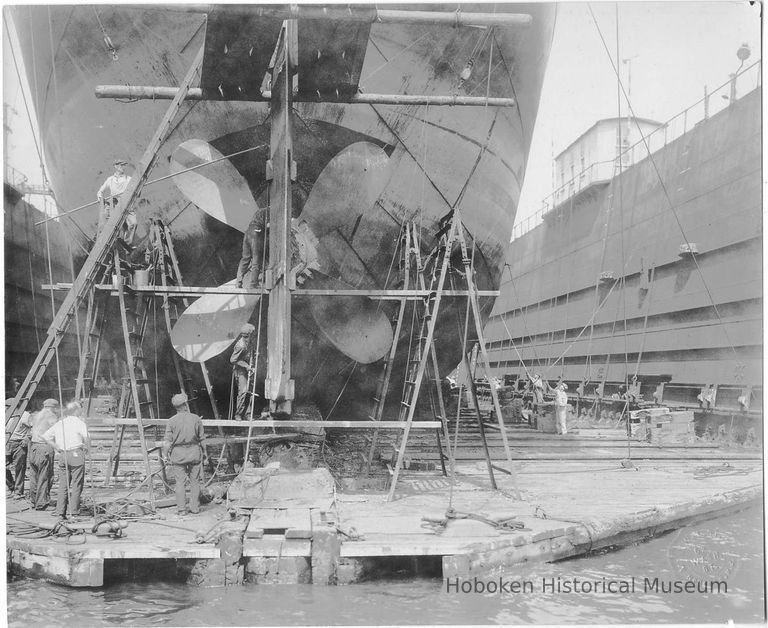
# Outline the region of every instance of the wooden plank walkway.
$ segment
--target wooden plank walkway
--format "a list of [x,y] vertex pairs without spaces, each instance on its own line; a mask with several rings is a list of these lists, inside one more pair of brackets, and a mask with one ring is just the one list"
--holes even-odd
[[[605,545],[625,543],[695,521],[758,505],[763,493],[761,460],[726,460],[717,453],[704,462],[685,459],[636,461],[631,469],[606,458],[577,461],[528,460],[515,462],[518,484],[514,488],[508,475],[497,474],[498,491],[491,490],[483,461],[459,462],[451,501],[451,480],[436,473],[405,472],[393,502],[387,502],[385,493],[362,492],[336,493],[336,499],[307,501],[317,490],[299,499],[289,491],[291,471],[275,476],[274,487],[282,498],[247,504],[248,515],[239,521],[240,550],[233,568],[257,582],[354,582],[366,563],[398,556],[441,556],[444,577],[463,576],[529,561],[550,561],[586,553]],[[165,508],[166,519],[140,519],[130,522],[123,538],[115,540],[90,534],[91,518],[72,525],[87,530],[84,544],[68,545],[58,539],[25,537],[19,523],[50,528],[56,523],[50,512],[31,512],[24,501],[7,500],[8,557],[12,570],[71,586],[102,586],[105,561],[140,559],[201,561],[215,565],[226,564],[225,557],[233,552],[213,539],[197,544],[198,535],[228,521],[225,505],[205,504],[200,515],[178,518]],[[487,523],[488,519],[500,520],[511,517],[526,529],[509,530]],[[433,522],[443,520],[449,507],[477,518],[449,519],[444,527]],[[307,493],[308,472],[294,472],[296,491]],[[108,489],[86,488],[86,494],[97,496]],[[522,500],[512,499],[513,488],[520,489]]]
[[441,534],[423,526],[422,516],[438,520],[448,509],[448,489],[424,487],[423,475],[406,475],[396,501],[387,504],[380,495],[365,496],[363,503],[358,496],[339,495],[339,513],[342,524],[356,527],[364,541],[342,541],[341,556],[353,558],[392,555],[443,555],[443,577],[466,575],[496,567],[509,566],[532,560],[550,561],[584,553],[603,546],[632,540],[634,534],[640,537],[759,503],[762,493],[762,466],[758,461],[703,464],[680,460],[672,462],[639,462],[634,470],[609,462],[556,462],[528,461],[518,464],[517,477],[523,500],[517,502],[507,497],[513,488],[508,476],[497,475],[500,492],[490,492],[481,464],[458,464],[459,478],[454,489],[452,507],[457,511],[489,518],[499,514],[514,516],[528,531],[503,531],[475,520],[450,520]]

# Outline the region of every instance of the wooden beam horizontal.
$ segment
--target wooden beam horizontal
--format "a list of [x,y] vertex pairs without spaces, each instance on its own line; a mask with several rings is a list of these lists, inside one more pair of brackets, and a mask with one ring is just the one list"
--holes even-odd
[[[306,420],[263,420],[243,421],[202,419],[204,427],[226,427],[244,429],[249,427],[283,427],[287,428],[308,427],[339,428],[366,429],[403,429],[406,423],[401,421],[354,421],[336,420],[328,421]],[[443,426],[440,421],[414,421],[411,429],[439,429]],[[105,424],[120,426],[137,426],[137,420],[128,418],[105,419]],[[166,425],[169,419],[144,419],[141,424],[146,427],[155,425],[160,426]]]
[[[338,102],[352,104],[409,105],[452,106],[478,106],[511,107],[516,105],[514,98],[504,97],[417,95],[395,94],[359,93],[354,95],[348,100],[335,100],[326,102]],[[95,89],[95,97],[100,98],[139,100],[149,99],[154,100],[173,99],[179,88],[164,86],[108,85],[98,85]],[[189,89],[186,100],[223,100],[218,93],[209,99],[201,88]],[[294,98],[294,102],[325,102],[320,96],[310,94],[304,97],[298,95]],[[269,102],[271,98],[271,91],[263,91],[260,98],[251,99],[257,102]]]
[[[292,295],[301,297],[310,296],[364,296],[377,300],[419,300],[431,295],[431,290],[391,290],[359,289],[350,288],[348,289],[297,289],[292,291]],[[237,295],[244,294],[269,294],[266,288],[240,289],[229,286],[209,287],[173,286],[155,286],[139,287],[125,286],[125,289],[138,293],[168,294],[180,297],[192,297],[210,294]],[[46,290],[67,291],[71,289],[71,283],[61,282],[53,284],[42,284],[41,289]],[[445,297],[466,297],[470,294],[465,290],[446,290],[441,294]],[[498,297],[501,292],[497,290],[476,290],[478,297]],[[110,292],[116,295],[117,291],[112,284],[100,284],[95,286],[97,290]]]
[[[515,13],[467,12],[459,10],[450,12],[442,11],[426,11],[379,9],[375,7],[366,7],[352,8],[340,5],[338,7],[302,5],[257,6],[245,4],[228,4],[225,9],[228,13],[283,19],[299,19],[378,23],[385,24],[421,24],[446,25],[454,27],[473,26],[500,26],[523,27],[529,26],[533,20],[531,14]],[[168,4],[166,10],[173,10],[208,14],[215,10],[222,10],[221,5],[176,5]]]

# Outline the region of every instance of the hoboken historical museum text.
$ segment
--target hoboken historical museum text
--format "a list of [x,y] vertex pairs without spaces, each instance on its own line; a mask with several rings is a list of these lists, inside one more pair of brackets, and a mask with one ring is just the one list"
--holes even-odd
[[535,594],[629,594],[633,593],[680,594],[728,593],[727,580],[669,580],[656,577],[631,577],[624,579],[592,579],[557,577],[545,577],[534,579],[513,579],[500,576],[496,577],[463,579],[457,577],[445,579],[446,593]]

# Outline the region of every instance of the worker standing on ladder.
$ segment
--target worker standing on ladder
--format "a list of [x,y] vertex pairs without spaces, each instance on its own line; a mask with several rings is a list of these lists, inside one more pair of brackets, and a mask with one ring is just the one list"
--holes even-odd
[[42,434],[42,439],[60,453],[59,465],[57,505],[55,514],[62,519],[67,519],[67,511],[69,506],[69,516],[74,516],[79,513],[81,493],[84,485],[85,473],[85,455],[90,445],[90,438],[85,422],[80,418],[83,410],[82,405],[77,401],[72,401],[66,405],[64,415],[59,421]]
[[[118,205],[121,195],[125,192],[132,178],[124,173],[128,162],[123,159],[116,159],[113,163],[115,171],[102,185],[96,194],[100,205],[100,212],[97,234],[101,232],[109,218],[112,210]],[[121,232],[121,236],[126,245],[132,246],[137,224],[136,211],[132,209],[127,213]]]
[[243,237],[241,258],[237,271],[237,288],[255,288],[262,280],[263,265],[268,255],[268,246],[267,227],[268,213],[266,209],[256,209]]
[[233,376],[237,384],[237,398],[235,410],[234,419],[239,421],[244,420],[247,410],[249,402],[248,376],[252,371],[251,361],[252,351],[251,338],[255,328],[252,324],[246,323],[241,329],[239,338],[235,344],[233,352],[229,361],[233,366]]
[[186,394],[180,393],[173,396],[171,401],[177,413],[168,422],[163,442],[163,453],[166,460],[171,464],[175,485],[175,496],[178,515],[186,515],[186,480],[189,479],[190,487],[190,497],[189,512],[193,514],[200,513],[200,487],[202,467],[206,457],[203,447],[205,435],[201,417],[190,412]]

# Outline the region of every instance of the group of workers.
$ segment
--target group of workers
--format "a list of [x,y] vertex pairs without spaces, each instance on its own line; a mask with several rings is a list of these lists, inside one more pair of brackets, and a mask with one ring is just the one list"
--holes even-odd
[[554,400],[556,424],[555,426],[557,433],[563,435],[567,434],[567,421],[568,397],[565,391],[568,385],[564,382],[560,381],[553,387],[537,373],[529,378],[529,382],[527,386],[531,391],[533,398],[533,408],[535,413],[544,402],[544,395],[547,393],[554,395]]
[[[29,502],[35,510],[46,510],[50,504],[50,490],[53,478],[55,456],[58,452],[58,477],[59,487],[54,515],[64,519],[79,512],[81,495],[84,484],[86,455],[90,442],[87,426],[81,418],[82,407],[79,402],[73,401],[67,404],[63,413],[59,411],[59,402],[55,399],[46,399],[38,412],[31,414],[25,411],[21,416],[6,443],[6,486],[14,499],[23,499],[26,473],[29,466]],[[12,403],[13,399],[7,399],[6,408]]]
[[[59,411],[59,402],[55,399],[46,399],[38,412],[31,414],[25,411],[21,416],[6,443],[6,487],[12,499],[24,499],[27,465],[29,470],[28,500],[34,510],[43,511],[49,508],[54,466],[58,468],[58,489],[54,515],[60,520],[79,515],[81,498],[84,485],[86,460],[90,446],[90,437],[86,423],[83,419],[83,406],[77,399],[67,403],[63,412]],[[167,425],[162,445],[162,453],[166,464],[170,465],[175,484],[177,514],[199,513],[202,467],[207,458],[204,446],[205,436],[201,417],[190,412],[186,395],[181,393],[173,396],[171,400],[176,412]],[[190,483],[190,500],[188,510],[186,503],[186,481]],[[12,404],[13,399],[7,399],[6,407]]]
[[[544,402],[544,394],[552,395],[555,409],[556,429],[558,434],[567,434],[568,396],[566,392],[568,385],[561,380],[554,386],[550,385],[538,372],[533,375],[529,374],[529,380],[526,384],[526,391],[530,391],[532,398],[532,408],[535,413]],[[617,391],[610,396],[611,401],[622,401],[629,405],[637,402],[640,397],[640,382],[634,377],[629,387],[621,385]],[[599,383],[595,390],[595,394],[601,399],[604,395],[604,383]],[[583,383],[577,387],[576,392],[579,398],[583,397],[585,384]]]

